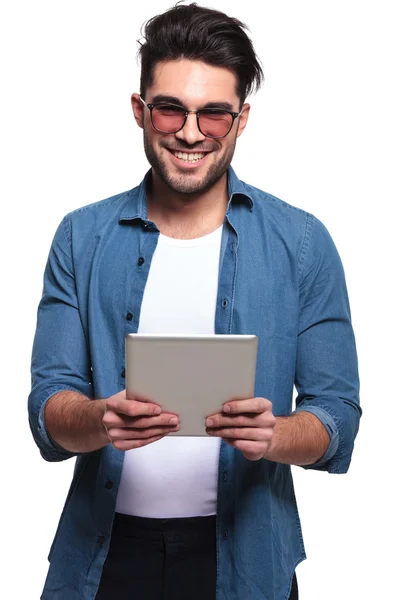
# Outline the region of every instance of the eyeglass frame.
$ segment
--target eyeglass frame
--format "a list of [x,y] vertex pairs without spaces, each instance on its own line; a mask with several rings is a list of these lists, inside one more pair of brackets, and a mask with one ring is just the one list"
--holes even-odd
[[[187,110],[185,107],[169,102],[146,103],[144,99],[140,96],[138,96],[143,105],[149,109],[151,122],[153,129],[159,133],[168,134],[176,134],[184,128],[186,124],[188,115],[191,114],[196,114],[198,128],[201,134],[211,139],[222,139],[229,135],[233,127],[235,120],[243,113],[243,109],[239,112],[235,112],[224,109],[214,108],[210,108],[200,109],[196,111]],[[205,112],[210,110],[218,111],[230,114],[232,118],[232,123],[227,133],[222,136],[212,136],[204,134],[201,129],[199,120],[200,118],[200,113]],[[158,106],[172,106],[181,109],[184,113],[184,120],[182,126],[177,130],[168,132],[157,129],[154,125],[152,111],[153,113],[153,109]]]

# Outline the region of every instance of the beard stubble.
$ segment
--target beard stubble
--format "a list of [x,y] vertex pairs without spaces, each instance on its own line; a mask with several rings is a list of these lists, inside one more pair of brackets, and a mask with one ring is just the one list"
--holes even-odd
[[[211,164],[206,173],[200,180],[194,171],[183,173],[180,175],[173,175],[169,170],[165,161],[157,155],[145,128],[143,138],[144,140],[144,148],[147,160],[159,178],[173,191],[180,194],[189,195],[196,195],[207,191],[217,183],[226,172],[232,160],[234,154],[236,143],[236,135],[232,144],[226,147],[220,160]],[[215,152],[220,148],[215,144]],[[189,147],[192,151],[197,149],[194,147]],[[165,148],[165,153],[170,151]],[[184,152],[185,148],[180,150]]]

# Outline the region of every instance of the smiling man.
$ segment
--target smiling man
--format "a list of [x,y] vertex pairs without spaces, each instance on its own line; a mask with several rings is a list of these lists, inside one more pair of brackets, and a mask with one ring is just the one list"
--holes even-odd
[[[50,554],[50,566],[42,600],[294,600],[298,597],[295,568],[305,557],[290,469],[292,464],[341,474],[348,471],[360,417],[356,352],[343,270],[336,248],[324,226],[313,216],[239,180],[230,166],[238,137],[243,133],[251,110],[246,97],[262,83],[262,70],[242,23],[219,12],[193,5],[175,7],[147,22],[140,53],[142,61],[140,92],[132,95],[133,116],[143,132],[145,152],[151,168],[139,187],[68,214],[58,228],[48,258],[32,358],[32,389],[29,400],[29,417],[33,435],[45,460],[58,461],[76,457],[74,476]],[[257,334],[259,343],[255,398],[231,401],[204,423],[206,436],[195,438],[167,435],[179,430],[179,417],[164,412],[154,403],[125,398],[124,339],[128,332],[153,333]],[[293,385],[297,390],[296,407],[292,407]]]

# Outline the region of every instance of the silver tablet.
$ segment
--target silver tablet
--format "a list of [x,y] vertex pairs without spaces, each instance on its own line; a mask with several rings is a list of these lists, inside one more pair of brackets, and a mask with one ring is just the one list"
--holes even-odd
[[205,417],[220,412],[223,404],[229,400],[252,398],[254,394],[258,339],[256,335],[169,335],[147,334],[128,334],[125,339],[126,361],[126,390],[128,398],[139,397],[159,404],[163,410],[180,415],[180,431],[169,435],[205,436]]

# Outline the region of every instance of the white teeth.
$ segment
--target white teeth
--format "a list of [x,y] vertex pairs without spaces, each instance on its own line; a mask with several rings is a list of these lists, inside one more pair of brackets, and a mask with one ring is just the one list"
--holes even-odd
[[205,155],[205,153],[193,153],[187,154],[189,153],[182,152],[178,151],[180,152],[174,152],[174,156],[188,162],[196,162],[202,159]]

